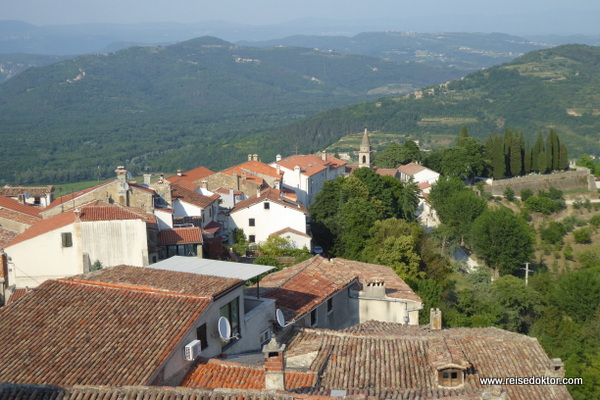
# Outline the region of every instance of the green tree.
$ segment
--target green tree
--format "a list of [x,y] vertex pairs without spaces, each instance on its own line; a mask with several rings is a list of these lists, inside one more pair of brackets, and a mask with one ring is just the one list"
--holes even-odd
[[523,152],[521,140],[518,136],[514,136],[512,142],[510,152],[510,170],[512,176],[518,176],[522,174],[523,168]]
[[527,223],[517,216],[511,210],[503,208],[485,210],[472,224],[470,242],[475,253],[484,259],[489,266],[502,275],[511,274],[517,271],[523,263],[530,260],[533,254],[533,244],[532,233]]
[[505,158],[503,138],[495,133],[494,135],[494,149],[492,162],[493,174],[494,179],[501,179],[505,177],[506,171],[506,163]]

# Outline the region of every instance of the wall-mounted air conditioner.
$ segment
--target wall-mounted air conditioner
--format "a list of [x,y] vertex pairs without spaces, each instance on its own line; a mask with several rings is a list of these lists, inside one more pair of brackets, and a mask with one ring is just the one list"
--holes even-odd
[[192,361],[196,359],[200,354],[201,350],[201,341],[199,340],[193,340],[185,346],[184,351],[184,356],[185,360]]

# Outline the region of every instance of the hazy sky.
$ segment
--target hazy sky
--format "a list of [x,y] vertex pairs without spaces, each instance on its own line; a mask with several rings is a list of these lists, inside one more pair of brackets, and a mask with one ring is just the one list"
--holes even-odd
[[259,25],[284,22],[307,17],[342,20],[376,19],[403,19],[446,16],[449,21],[455,18],[459,26],[470,31],[469,26],[478,27],[478,19],[485,17],[516,15],[524,16],[538,15],[540,20],[528,18],[524,20],[536,24],[561,24],[576,27],[579,21],[573,15],[587,16],[598,20],[600,16],[600,0],[499,0],[495,1],[477,0],[264,0],[215,0],[210,2],[205,0],[70,0],[0,0],[0,20],[21,20],[37,25],[89,23],[98,22],[132,23],[141,22],[197,22],[209,20],[221,20]]

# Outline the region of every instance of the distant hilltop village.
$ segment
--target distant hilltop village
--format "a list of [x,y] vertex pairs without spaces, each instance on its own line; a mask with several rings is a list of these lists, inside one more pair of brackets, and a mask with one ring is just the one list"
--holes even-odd
[[[549,358],[536,339],[496,328],[444,328],[439,308],[424,309],[423,301],[391,267],[324,255],[321,245],[313,242],[308,210],[328,181],[347,178],[365,167],[400,185],[410,184],[418,195],[415,218],[426,224],[436,221],[436,214],[425,199],[441,174],[414,162],[391,169],[375,169],[369,134],[365,129],[358,153],[358,165],[350,165],[330,154],[279,156],[269,164],[262,162],[257,154],[249,154],[247,161],[216,173],[202,166],[170,177],[145,174],[142,184],[131,180],[124,166],[115,168],[116,180],[54,199],[54,186],[40,188],[4,187],[0,196],[1,293],[6,304],[0,310],[0,377],[0,399],[93,399],[464,399],[497,400],[520,399],[572,399],[564,385],[510,385],[498,380],[490,384],[484,379],[520,376],[559,380],[565,376],[563,361]],[[285,268],[250,263],[231,249],[236,235],[242,232],[249,247],[282,237],[288,247],[313,254]],[[429,314],[429,324],[419,324],[419,315]]]

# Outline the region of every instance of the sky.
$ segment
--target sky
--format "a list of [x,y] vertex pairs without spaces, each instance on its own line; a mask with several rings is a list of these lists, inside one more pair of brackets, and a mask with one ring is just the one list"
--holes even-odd
[[36,25],[99,23],[179,22],[188,23],[217,20],[256,25],[276,24],[304,18],[316,18],[343,21],[362,20],[396,22],[410,30],[411,25],[430,26],[434,32],[436,25],[456,31],[509,31],[501,27],[528,30],[533,29],[576,33],[580,30],[592,30],[600,16],[600,0],[500,0],[496,1],[476,0],[299,0],[222,0],[216,1],[194,0],[59,0],[0,0],[0,20],[20,20]]

